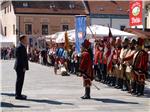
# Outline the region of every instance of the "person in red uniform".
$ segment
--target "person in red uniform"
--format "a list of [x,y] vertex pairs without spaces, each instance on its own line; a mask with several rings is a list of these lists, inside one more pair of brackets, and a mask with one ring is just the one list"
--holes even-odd
[[130,94],[131,92],[131,88],[132,82],[131,84],[132,80],[132,66],[131,66],[133,61],[133,57],[136,52],[135,45],[136,47],[137,42],[133,37],[130,42],[130,46],[128,51],[124,59],[122,60],[125,62],[126,68],[125,72],[126,80],[125,79],[126,83],[125,81],[126,84],[126,88]]
[[99,50],[98,64],[99,69],[100,73],[101,81],[103,84],[105,80],[106,79],[105,74],[103,70],[104,70],[103,67],[103,63],[102,59],[103,61],[104,48],[104,40],[101,40],[99,44],[99,48],[100,52]]
[[121,49],[121,39],[122,38],[118,37],[116,39],[114,53],[113,51],[112,61],[113,67],[112,71],[114,75],[115,79],[115,88],[118,88],[119,84],[119,71],[118,73],[119,68],[118,63],[118,59],[120,55]]
[[107,45],[107,40],[105,39],[104,38],[101,51],[99,56],[100,62],[100,67],[102,75],[102,83],[107,83],[107,60],[110,52],[109,51],[111,50],[108,50]]
[[82,45],[82,51],[80,65],[79,69],[80,69],[81,74],[83,77],[83,85],[85,88],[85,95],[80,98],[84,99],[90,99],[90,88],[92,83],[93,77],[92,61],[92,59],[91,55],[89,51],[91,44],[88,40],[85,40]]
[[148,64],[148,53],[142,49],[142,45],[144,44],[144,40],[140,38],[138,38],[138,42],[136,47],[137,51],[134,56],[133,59],[133,65],[132,63],[133,71],[133,78],[134,82],[133,86],[133,90],[132,92],[138,96],[144,95],[144,89],[145,83],[146,73],[148,69],[147,62]]
[[99,43],[96,43],[95,47],[94,58],[94,71],[95,79],[96,81],[100,81],[101,80],[100,69],[98,65],[99,64],[98,60],[99,62],[99,53],[100,55]]
[[115,48],[115,43],[116,39],[114,38],[110,41],[110,45],[108,45],[107,49],[108,47],[108,53],[107,64],[108,78],[108,84],[111,86],[115,86],[115,78],[113,72],[113,55]]

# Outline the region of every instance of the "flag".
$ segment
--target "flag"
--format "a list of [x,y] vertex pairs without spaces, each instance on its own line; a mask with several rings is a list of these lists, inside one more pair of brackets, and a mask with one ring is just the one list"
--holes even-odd
[[64,46],[65,50],[69,51],[69,41],[67,31],[65,33],[65,42]]
[[76,16],[76,24],[75,22],[76,26],[75,24],[76,35],[75,44],[75,48],[78,54],[79,53],[81,52],[80,47],[81,45],[84,41],[86,37],[86,16]]
[[110,27],[109,28],[109,38],[112,38],[113,37]]
[[109,28],[109,32],[107,40],[107,42],[110,42],[112,39],[113,37],[110,26]]
[[133,1],[134,0],[130,1],[130,15],[129,13],[130,17],[130,26],[133,26],[142,25],[142,0],[135,0]]

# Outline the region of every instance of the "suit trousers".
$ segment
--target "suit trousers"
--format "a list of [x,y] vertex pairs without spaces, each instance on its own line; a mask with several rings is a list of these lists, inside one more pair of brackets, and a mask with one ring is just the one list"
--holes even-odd
[[17,75],[16,84],[16,91],[15,92],[16,96],[20,96],[22,92],[23,85],[24,81],[25,73],[23,70],[16,70]]

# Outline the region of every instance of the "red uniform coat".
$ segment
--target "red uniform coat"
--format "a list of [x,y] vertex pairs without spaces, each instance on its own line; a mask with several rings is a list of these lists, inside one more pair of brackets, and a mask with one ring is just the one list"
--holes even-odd
[[134,55],[133,64],[133,69],[135,74],[134,77],[135,75],[134,80],[145,80],[145,74],[148,69],[148,63],[147,65],[148,61],[148,53],[143,50],[139,51],[136,55],[135,57]]
[[92,65],[92,61],[90,57],[90,54],[86,51],[84,51],[81,56],[81,58],[80,67],[79,67],[81,72],[83,75],[84,82],[84,86],[91,86],[91,82],[93,79],[93,72]]
[[94,64],[97,65],[98,63],[100,52],[100,50],[96,49],[95,51],[94,60]]

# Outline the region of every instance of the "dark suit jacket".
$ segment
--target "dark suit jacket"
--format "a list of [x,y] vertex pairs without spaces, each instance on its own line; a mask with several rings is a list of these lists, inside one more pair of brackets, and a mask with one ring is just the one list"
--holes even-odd
[[16,48],[15,53],[16,60],[15,61],[14,69],[17,70],[23,70],[25,68],[27,71],[29,69],[28,60],[27,52],[25,46],[24,45],[20,43]]

